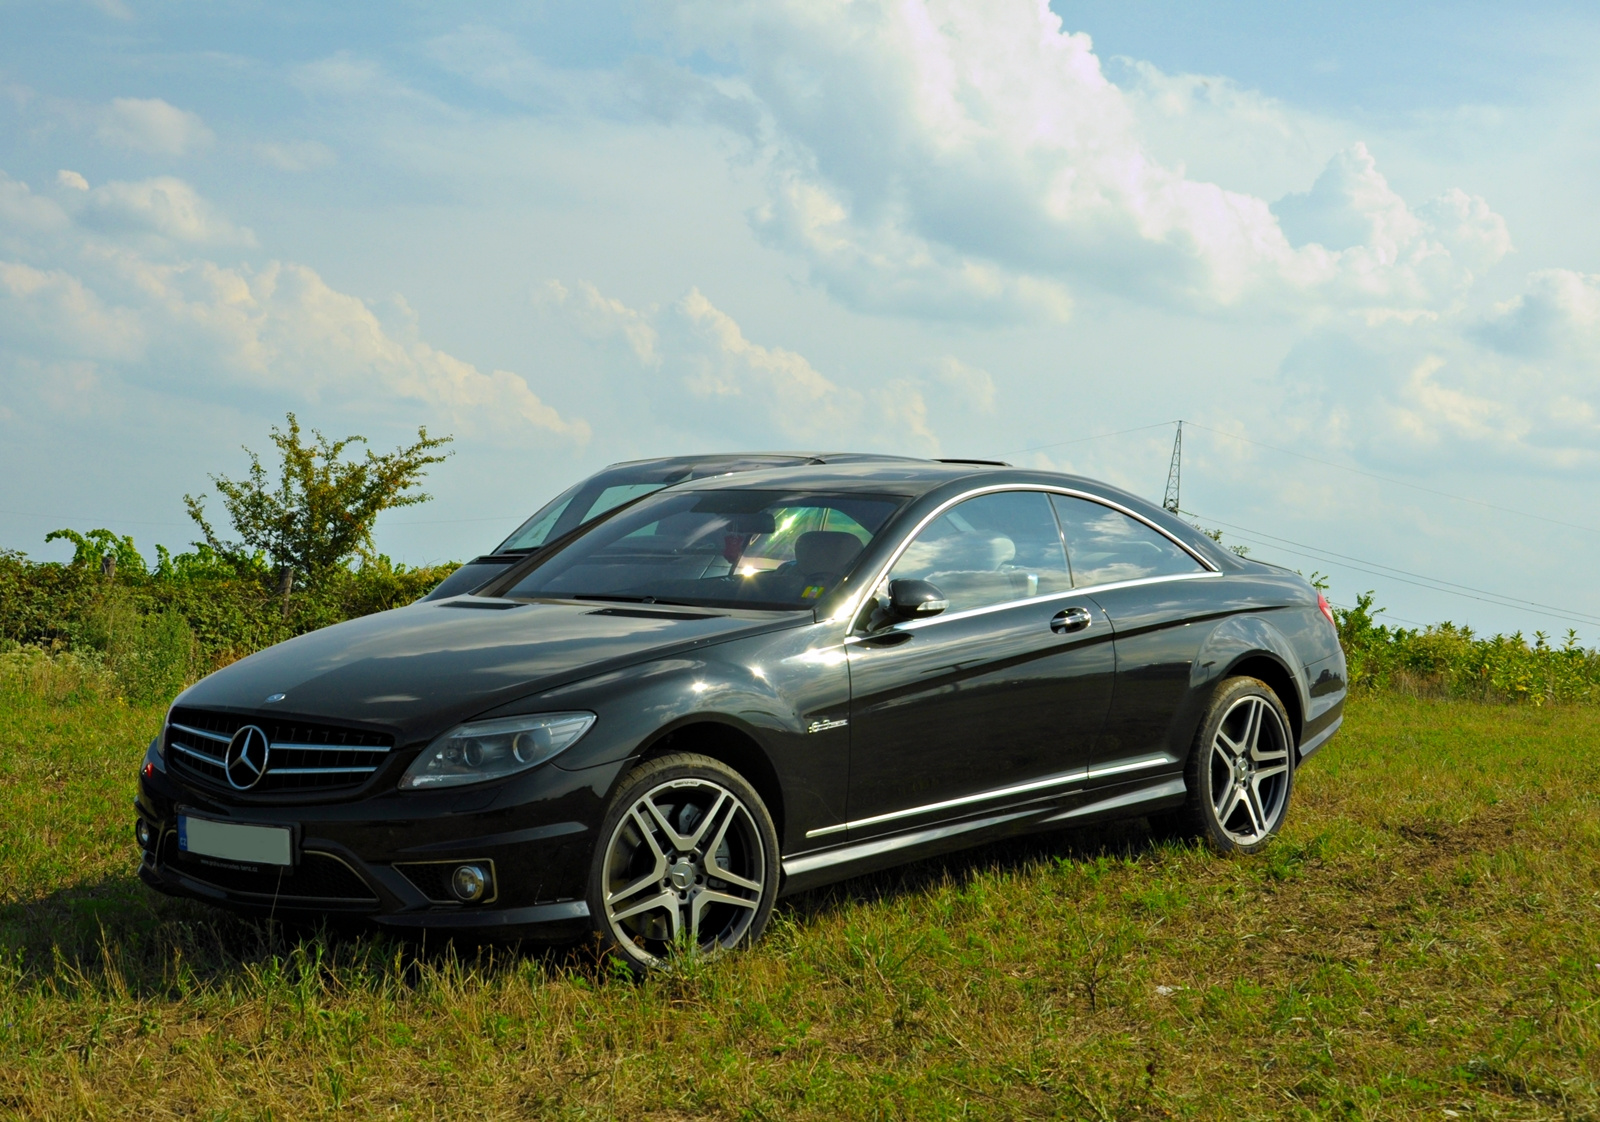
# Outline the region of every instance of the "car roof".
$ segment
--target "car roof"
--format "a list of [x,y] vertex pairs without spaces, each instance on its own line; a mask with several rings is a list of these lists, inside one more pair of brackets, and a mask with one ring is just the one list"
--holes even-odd
[[612,463],[595,475],[601,475],[618,472],[641,479],[646,476],[667,478],[686,472],[703,475],[722,469],[721,473],[738,472],[770,467],[866,462],[919,462],[910,457],[887,454],[848,452],[775,451],[770,452],[718,453],[656,457]]
[[1120,493],[1097,481],[1057,473],[1019,469],[1005,464],[968,461],[904,460],[894,462],[850,462],[797,465],[744,471],[735,476],[703,477],[673,485],[672,490],[703,490],[726,489],[761,490],[794,488],[870,492],[910,497],[919,496],[946,485],[969,480],[979,484],[1042,484],[1080,488],[1100,493]]

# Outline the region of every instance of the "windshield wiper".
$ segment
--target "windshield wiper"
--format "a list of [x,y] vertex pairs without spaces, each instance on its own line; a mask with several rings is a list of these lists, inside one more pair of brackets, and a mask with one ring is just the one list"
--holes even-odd
[[569,598],[577,600],[590,600],[678,606],[700,606],[692,603],[654,597],[619,594],[574,594]]

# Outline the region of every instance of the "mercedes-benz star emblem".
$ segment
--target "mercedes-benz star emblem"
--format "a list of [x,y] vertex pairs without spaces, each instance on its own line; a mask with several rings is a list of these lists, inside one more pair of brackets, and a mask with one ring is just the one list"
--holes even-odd
[[240,728],[233,736],[229,742],[224,761],[228,781],[235,789],[244,790],[253,787],[267,770],[270,747],[268,737],[262,729],[254,725],[247,725]]

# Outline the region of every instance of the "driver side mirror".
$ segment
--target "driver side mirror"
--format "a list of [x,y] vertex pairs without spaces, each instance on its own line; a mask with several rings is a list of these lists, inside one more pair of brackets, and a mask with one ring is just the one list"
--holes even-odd
[[930,582],[912,579],[897,579],[889,582],[889,601],[886,612],[894,622],[928,618],[943,612],[948,608],[949,603],[944,593]]

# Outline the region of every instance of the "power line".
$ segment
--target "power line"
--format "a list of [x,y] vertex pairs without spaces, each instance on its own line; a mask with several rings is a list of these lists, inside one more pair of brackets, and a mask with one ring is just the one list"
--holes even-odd
[[1427,487],[1315,457],[1299,452],[1258,441],[1241,435],[1190,421],[1190,426],[1304,460],[1403,487],[1501,512],[1600,534],[1600,528],[1573,523],[1533,513],[1522,509],[1506,507],[1480,500]]
[[1587,613],[1527,600],[1434,578],[1269,534],[1186,510],[1181,513],[1232,529],[1265,548],[1275,548],[1326,563],[1342,564],[1368,574],[1430,590],[1507,608],[1522,610],[1571,622],[1576,621],[1591,625],[1600,625],[1600,618]]
[[1436,583],[1469,592],[1481,594],[1518,602],[1530,606],[1546,608],[1559,611],[1565,610],[1556,606],[1530,601],[1524,601],[1508,595],[1448,581],[1425,574],[1420,574],[1325,549],[1321,547],[1298,542],[1261,531],[1224,522],[1218,519],[1189,512],[1185,512],[1229,528],[1269,539],[1273,542],[1321,551],[1334,558],[1369,565],[1398,574]]

